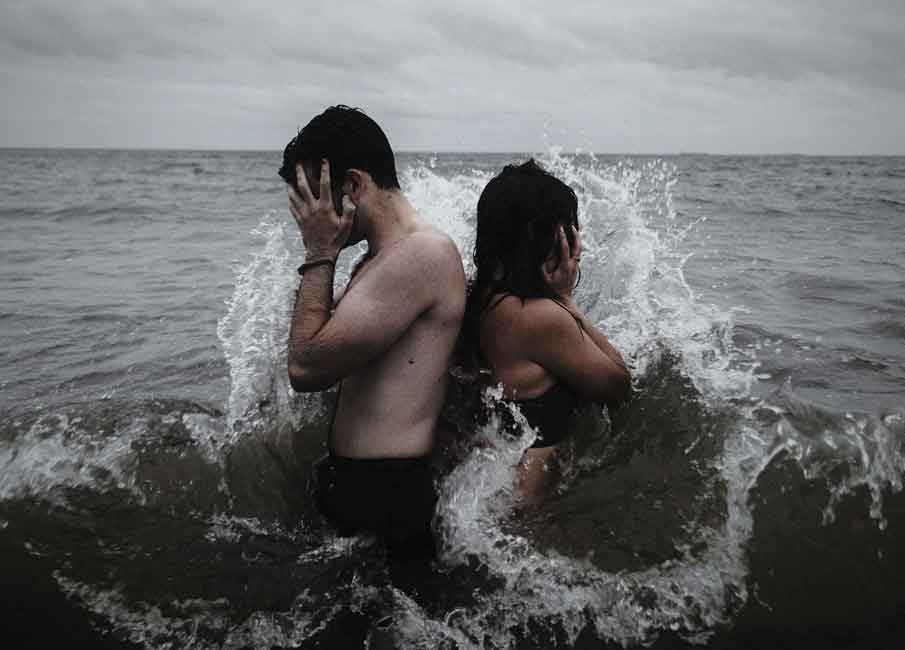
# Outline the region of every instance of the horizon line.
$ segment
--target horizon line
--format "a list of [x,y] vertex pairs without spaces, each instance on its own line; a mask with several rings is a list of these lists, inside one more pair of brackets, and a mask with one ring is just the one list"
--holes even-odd
[[[812,153],[790,152],[742,152],[720,153],[701,151],[642,152],[615,152],[589,151],[579,148],[571,151],[560,147],[560,153],[575,155],[616,156],[636,156],[643,157],[666,156],[758,157],[808,157],[821,158],[866,157],[881,157],[890,158],[905,157],[905,153]],[[0,145],[0,151],[91,151],[130,152],[175,152],[220,153],[282,153],[280,148],[223,148],[159,147],[53,146],[18,146]],[[511,150],[485,151],[461,149],[397,149],[394,154],[432,155],[445,154],[511,155],[544,154],[548,151]]]

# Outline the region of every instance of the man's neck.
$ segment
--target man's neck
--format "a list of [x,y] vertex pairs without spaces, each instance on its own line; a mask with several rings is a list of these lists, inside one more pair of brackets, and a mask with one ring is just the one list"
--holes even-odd
[[398,191],[383,191],[379,199],[371,211],[367,224],[363,224],[365,237],[368,243],[369,257],[377,255],[380,251],[405,237],[416,230],[422,225],[415,209],[403,194]]

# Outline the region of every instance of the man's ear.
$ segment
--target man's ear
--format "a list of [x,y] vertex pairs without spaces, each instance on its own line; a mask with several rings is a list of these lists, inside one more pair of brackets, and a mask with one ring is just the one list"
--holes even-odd
[[349,169],[345,175],[342,189],[344,194],[348,195],[353,202],[357,205],[364,190],[365,179],[363,174],[360,170],[354,169]]

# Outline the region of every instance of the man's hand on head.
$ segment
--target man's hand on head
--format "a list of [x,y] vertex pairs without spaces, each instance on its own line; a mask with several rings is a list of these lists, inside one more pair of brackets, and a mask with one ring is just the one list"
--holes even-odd
[[329,162],[325,158],[321,165],[319,197],[315,199],[309,187],[303,166],[299,163],[296,167],[298,183],[298,192],[289,187],[289,207],[300,229],[306,252],[306,259],[310,261],[325,259],[335,259],[348,240],[352,227],[356,208],[349,197],[344,194],[342,198],[342,213],[338,215],[333,204]]

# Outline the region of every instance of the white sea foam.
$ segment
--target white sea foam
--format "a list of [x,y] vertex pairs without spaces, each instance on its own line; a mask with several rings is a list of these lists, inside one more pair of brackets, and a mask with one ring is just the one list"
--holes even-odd
[[[285,647],[295,647],[320,632],[342,611],[363,609],[367,604],[387,600],[386,595],[378,588],[354,584],[339,586],[330,594],[314,595],[304,589],[286,611],[252,611],[242,622],[234,623],[230,614],[231,603],[225,598],[210,600],[196,598],[168,603],[166,615],[159,605],[143,602],[130,602],[117,587],[106,589],[86,584],[55,571],[53,575],[60,588],[68,597],[81,603],[84,607],[107,620],[117,636],[144,647],[161,650],[178,647],[198,650]],[[403,632],[411,636],[413,627],[410,623]]]
[[63,496],[60,490],[66,488],[89,488],[96,491],[126,490],[139,502],[144,502],[144,495],[136,484],[137,453],[133,449],[133,445],[146,430],[146,421],[141,418],[132,419],[123,429],[111,432],[89,432],[81,427],[81,419],[60,414],[40,416],[24,433],[9,441],[0,441],[0,499],[18,499],[31,496],[62,502]]
[[210,541],[216,541],[237,542],[247,535],[268,535],[274,532],[282,533],[278,528],[274,531],[274,525],[266,526],[258,519],[253,517],[243,517],[231,516],[224,513],[217,513],[210,518],[210,526],[205,537]]
[[225,423],[223,418],[209,415],[205,413],[183,413],[181,419],[182,423],[195,442],[198,450],[207,462],[213,464],[222,464],[224,457],[224,441],[228,439],[228,435],[225,430]]
[[871,501],[869,513],[882,530],[887,524],[883,511],[883,494],[901,492],[905,475],[905,416],[901,413],[891,413],[882,417],[849,413],[839,416],[825,412],[801,401],[794,395],[791,380],[787,380],[782,389],[748,409],[751,415],[760,408],[770,410],[778,417],[773,424],[758,431],[765,456],[772,458],[782,453],[797,463],[808,481],[819,478],[827,479],[829,493],[823,516],[824,525],[835,521],[835,508],[842,499],[860,487],[867,488]]
[[224,598],[213,601],[194,600],[173,604],[175,608],[185,610],[186,616],[166,616],[157,605],[145,603],[129,604],[119,589],[102,589],[71,579],[58,570],[53,575],[62,592],[70,598],[79,602],[87,609],[105,618],[121,638],[147,648],[166,648],[181,647],[201,650],[223,647],[199,635],[199,631],[222,631],[229,628],[228,608],[229,604]]

